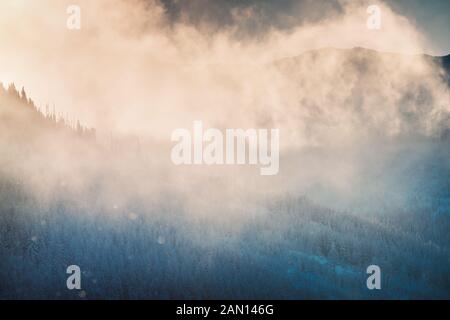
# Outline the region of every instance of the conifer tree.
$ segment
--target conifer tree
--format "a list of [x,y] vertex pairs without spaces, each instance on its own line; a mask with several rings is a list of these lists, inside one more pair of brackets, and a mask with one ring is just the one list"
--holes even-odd
[[6,95],[6,91],[2,83],[0,83],[0,97],[4,96]]
[[28,100],[24,87],[22,87],[21,93],[20,95],[22,100],[28,101]]
[[9,86],[7,91],[9,96],[14,98],[19,99],[20,97],[20,95],[15,86],[14,83],[11,83]]

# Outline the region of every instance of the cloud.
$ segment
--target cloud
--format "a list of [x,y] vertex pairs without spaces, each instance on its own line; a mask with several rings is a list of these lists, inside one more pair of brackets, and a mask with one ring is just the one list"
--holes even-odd
[[[438,69],[421,56],[404,57],[393,54],[378,56],[372,52],[361,50],[349,55],[340,50],[312,50],[331,47],[342,48],[364,47],[385,52],[412,54],[424,52],[424,37],[408,19],[395,12],[384,2],[379,2],[382,14],[382,29],[378,31],[367,30],[367,4],[350,1],[246,2],[239,4],[233,2],[199,1],[78,0],[82,15],[82,30],[72,31],[66,28],[66,7],[74,1],[37,1],[2,1],[0,5],[0,53],[0,80],[24,85],[37,104],[55,103],[59,111],[66,112],[97,128],[100,138],[116,135],[136,136],[146,142],[146,152],[157,160],[164,170],[152,169],[151,174],[167,172],[168,189],[179,190],[197,207],[207,206],[191,190],[206,189],[231,201],[240,191],[246,195],[253,189],[257,195],[273,188],[274,180],[256,183],[251,173],[242,173],[240,169],[224,175],[224,171],[211,175],[211,170],[174,170],[169,161],[171,131],[177,128],[191,128],[193,120],[202,120],[206,126],[221,128],[280,128],[282,153],[297,156],[281,162],[280,177],[276,179],[277,192],[297,190],[318,181],[348,190],[361,159],[356,156],[345,161],[336,168],[336,162],[309,160],[299,153],[308,148],[323,147],[338,154],[350,147],[352,155],[373,140],[416,133],[431,137],[439,130],[448,111],[449,91],[438,77]],[[156,190],[157,185],[149,186],[150,172],[128,186],[130,195],[138,190]],[[237,187],[230,177],[242,177],[242,183]],[[134,170],[132,164],[124,163],[124,170]],[[212,177],[217,180],[213,183],[204,182]],[[303,54],[300,58],[288,59]]]
[[287,0],[275,1],[267,0],[257,1],[253,0],[235,1],[221,1],[199,0],[194,1],[176,0],[161,0],[170,20],[173,24],[180,23],[192,25],[200,28],[205,27],[219,31],[224,28],[231,27],[235,28],[235,36],[260,36],[271,29],[287,30],[308,22],[318,22],[338,13],[343,9],[340,2],[336,0],[313,1],[309,0]]
[[[156,1],[118,0],[100,2],[78,1],[82,11],[82,30],[69,31],[65,27],[67,0],[56,4],[52,1],[32,2],[2,2],[1,36],[3,40],[0,48],[3,58],[0,66],[3,74],[2,81],[15,81],[26,86],[39,103],[55,102],[58,108],[72,113],[100,129],[116,128],[126,130],[138,128],[142,131],[164,121],[165,115],[172,112],[202,115],[206,109],[217,108],[224,110],[242,107],[241,92],[233,90],[256,72],[255,63],[267,63],[285,57],[294,56],[307,50],[323,47],[345,47],[362,46],[386,51],[421,52],[420,36],[404,17],[400,17],[383,5],[383,30],[378,33],[365,29],[367,15],[365,7],[347,3],[339,5],[341,10],[334,10],[334,1],[317,2],[327,10],[312,10],[313,2],[302,1],[295,5],[291,2],[282,5],[293,6],[292,16],[299,10],[299,17],[308,17],[310,11],[324,13],[321,19],[303,19],[298,26],[293,25],[287,30],[268,28],[261,37],[241,39],[234,36],[244,23],[252,30],[253,21],[259,21],[261,10],[265,11],[263,20],[277,20],[277,9],[271,16],[273,2],[264,2],[259,6],[251,2],[236,6],[231,2],[176,1],[165,5]],[[216,18],[208,13],[225,11],[229,21],[212,27]],[[201,18],[170,18],[174,10],[180,15],[212,17],[204,25]],[[262,79],[271,77],[269,70]]]

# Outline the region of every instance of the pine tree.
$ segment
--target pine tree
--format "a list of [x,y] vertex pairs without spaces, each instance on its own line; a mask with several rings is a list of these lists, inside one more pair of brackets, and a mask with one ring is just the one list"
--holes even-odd
[[22,100],[29,102],[28,101],[28,100],[24,87],[22,87],[21,93],[20,95]]
[[6,95],[6,91],[3,85],[3,83],[0,83],[0,97],[1,97]]
[[15,86],[14,83],[11,83],[9,86],[7,91],[9,96],[17,99],[20,99],[20,95]]

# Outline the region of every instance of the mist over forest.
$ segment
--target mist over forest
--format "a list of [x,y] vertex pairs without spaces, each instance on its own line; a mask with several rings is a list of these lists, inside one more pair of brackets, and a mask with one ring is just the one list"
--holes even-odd
[[[116,5],[105,9],[105,1],[83,2],[88,13],[86,31],[55,43],[43,38],[32,62],[13,53],[32,54],[36,36],[27,20],[17,30],[18,39],[6,31],[1,31],[0,52],[10,63],[0,62],[0,126],[0,299],[450,299],[450,56],[437,57],[424,54],[422,36],[412,23],[381,2],[390,34],[368,37],[352,31],[360,24],[355,5],[340,0],[338,9],[330,5],[331,19],[307,21],[278,30],[261,26],[256,35],[244,31],[252,28],[241,21],[255,21],[259,16],[255,7],[233,8],[224,24],[194,24],[196,15],[184,16],[166,9],[167,2],[115,0]],[[191,128],[196,119],[213,128],[280,128],[280,172],[274,176],[261,176],[255,166],[175,166],[170,160],[170,132],[177,128]],[[78,265],[82,271],[81,290],[66,290],[67,266]],[[382,271],[382,290],[367,290],[367,266],[378,265]],[[37,28],[49,29],[57,40],[63,31],[39,24]],[[23,12],[11,5],[11,17]],[[325,31],[332,27],[336,33],[331,38]],[[88,17],[98,12],[95,24]],[[74,75],[82,66],[83,76]]]

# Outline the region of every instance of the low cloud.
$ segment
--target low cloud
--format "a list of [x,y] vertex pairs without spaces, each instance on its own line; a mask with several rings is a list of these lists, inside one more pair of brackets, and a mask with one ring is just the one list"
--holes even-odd
[[[414,25],[383,2],[378,3],[382,13],[382,28],[378,31],[366,29],[367,4],[350,1],[336,1],[287,3],[293,9],[289,15],[276,10],[275,3],[268,2],[221,6],[212,2],[114,0],[76,1],[81,9],[81,30],[71,31],[66,28],[66,8],[72,1],[20,1],[3,1],[0,5],[0,80],[25,86],[38,105],[55,104],[59,112],[71,114],[97,130],[100,141],[107,141],[110,135],[139,137],[145,152],[153,157],[151,170],[125,187],[129,194],[159,190],[157,183],[148,183],[149,175],[165,172],[169,189],[188,196],[186,202],[198,209],[206,205],[193,190],[210,190],[207,199],[220,198],[231,207],[242,190],[251,198],[263,197],[275,189],[279,193],[302,190],[320,181],[341,190],[350,190],[362,165],[361,151],[372,143],[395,137],[436,136],[448,125],[449,92],[439,75],[439,67],[423,56],[425,40]],[[190,128],[194,120],[202,120],[206,126],[218,128],[280,128],[281,157],[280,176],[271,181],[253,180],[252,173],[237,168],[232,175],[212,169],[174,169],[170,162],[170,135],[175,128]],[[323,148],[336,157],[349,150],[343,160],[328,161],[325,156],[312,159],[304,153],[307,148]],[[126,172],[134,170],[136,163],[123,161],[116,165]],[[361,49],[350,51],[338,49],[362,47],[388,53],[379,55],[372,51]],[[109,162],[100,156],[97,163]],[[222,20],[215,19],[225,12]],[[242,182],[233,181],[239,176]]]

